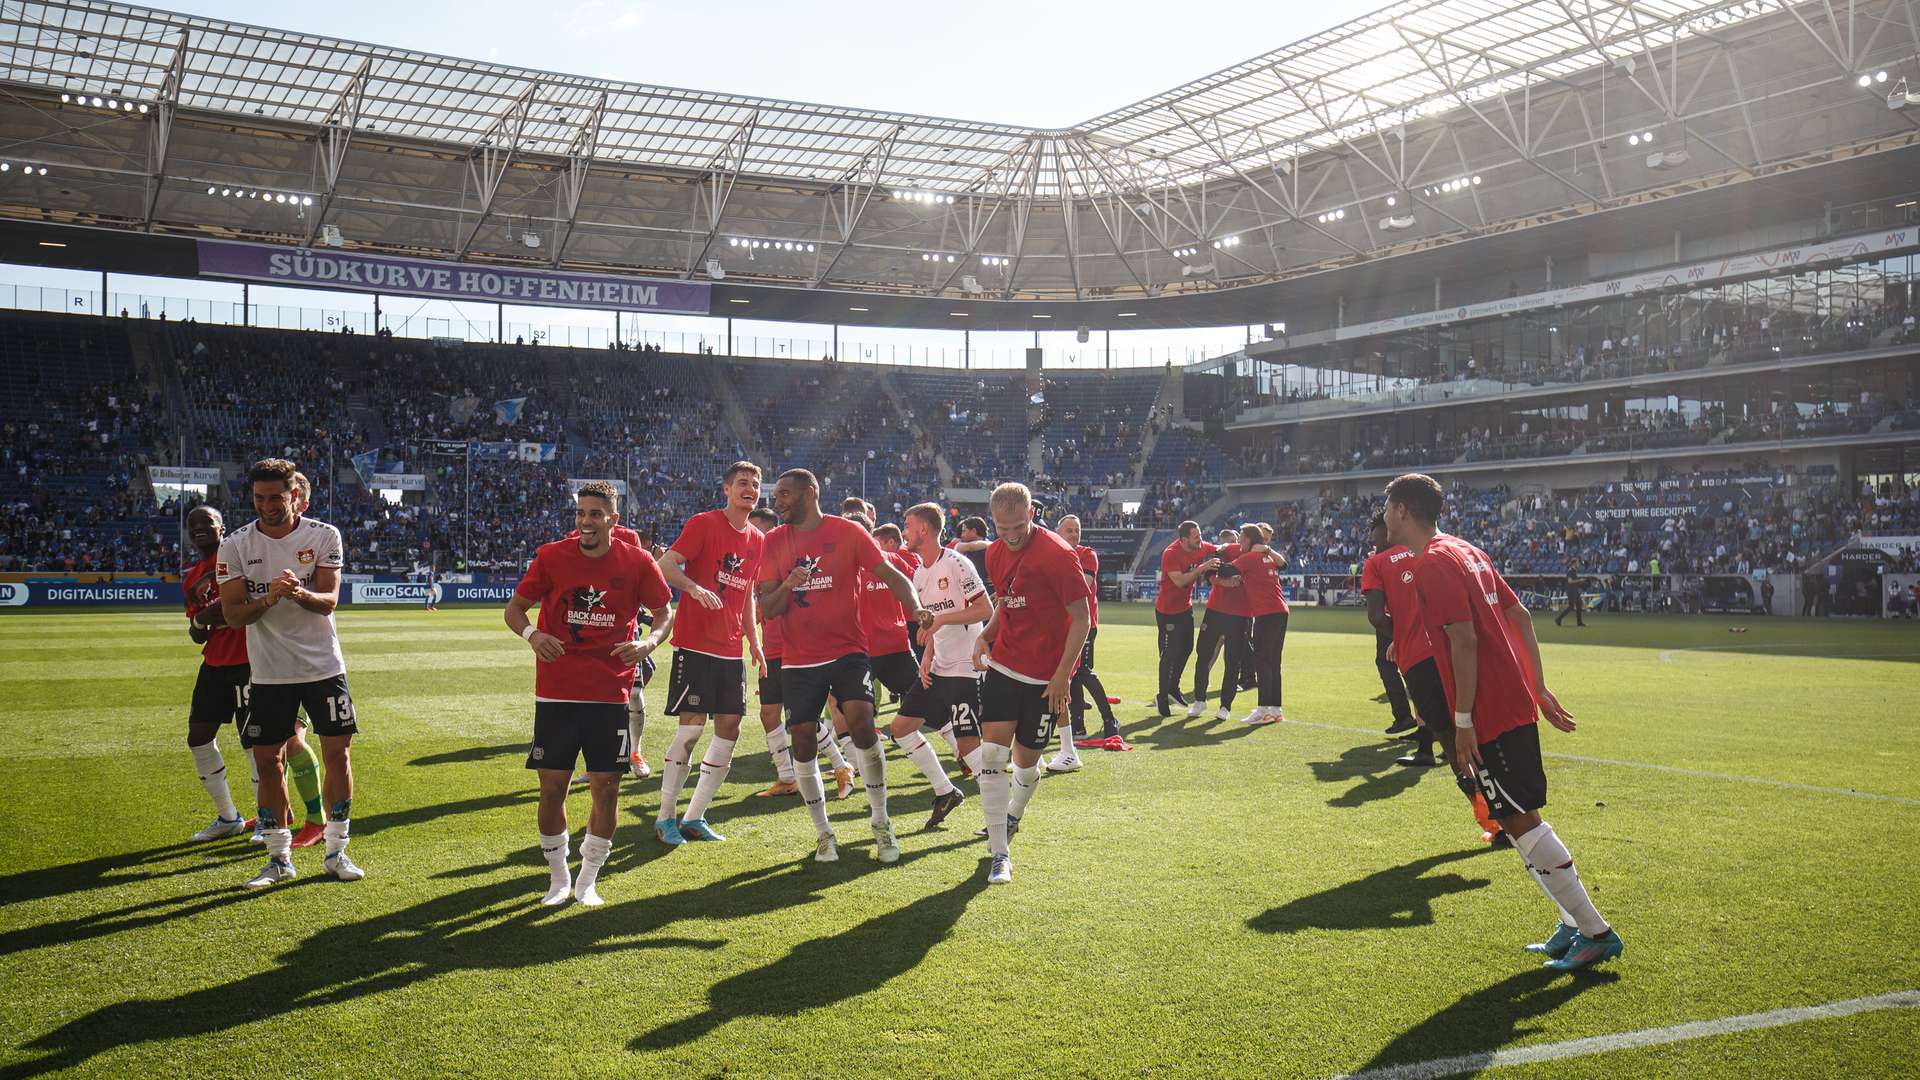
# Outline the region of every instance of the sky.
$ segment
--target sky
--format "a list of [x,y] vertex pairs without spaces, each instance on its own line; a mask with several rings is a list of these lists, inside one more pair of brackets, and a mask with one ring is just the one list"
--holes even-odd
[[[563,0],[537,4],[499,0],[402,4],[372,0],[270,6],[235,0],[155,0],[155,6],[191,14],[483,61],[650,84],[1039,127],[1067,127],[1360,16],[1376,4],[1214,0],[1198,18],[1163,2],[1042,3],[989,0],[939,6],[739,0],[699,3]],[[1114,335],[1114,364],[1186,362],[1244,345],[1244,327],[1195,331],[1142,331]],[[952,332],[842,329],[840,356],[958,365],[961,336]],[[76,311],[88,303],[77,294],[98,288],[98,275],[0,265],[0,304]],[[111,281],[111,309],[137,309],[145,296],[157,314],[163,297],[191,301],[203,322],[240,301],[236,284],[120,277]],[[371,311],[371,297],[265,287],[252,289],[253,303],[288,307],[256,321],[324,328]],[[492,330],[496,315],[490,306],[389,298],[382,311],[451,336],[484,337]],[[736,352],[820,357],[832,349],[832,328],[806,325],[736,324]],[[509,339],[543,327],[553,341],[603,345],[613,328],[610,315],[521,308],[507,313]],[[724,334],[724,320],[658,316],[623,325],[623,338],[643,330],[672,349]],[[1046,335],[1047,363],[1104,364],[1101,335],[1085,348],[1063,333]],[[975,361],[1016,363],[1031,334],[974,334]]]

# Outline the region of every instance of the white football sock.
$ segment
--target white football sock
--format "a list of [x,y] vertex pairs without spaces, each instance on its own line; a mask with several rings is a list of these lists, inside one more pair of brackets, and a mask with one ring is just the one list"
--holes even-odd
[[1026,767],[1015,766],[1012,773],[1012,785],[1008,813],[1015,818],[1024,819],[1027,807],[1036,789],[1040,779],[1040,770],[1038,766]]
[[216,739],[190,748],[201,783],[215,804],[218,817],[223,821],[237,820],[240,816],[231,798],[224,761]]
[[825,793],[816,758],[804,761],[795,761],[795,783],[813,821],[817,834],[831,833],[825,805]]
[[864,749],[854,747],[855,758],[860,762],[860,772],[870,806],[870,820],[876,828],[888,825],[887,792],[885,758],[882,746],[877,739],[873,745]]
[[327,841],[327,857],[331,858],[347,849],[347,828],[348,822],[343,819],[339,821],[328,820],[326,829]]
[[729,773],[733,753],[737,740],[720,738],[716,735],[709,742],[701,763],[701,774],[687,808],[687,818],[695,820],[704,819],[706,809]]
[[835,744],[840,754],[840,760],[850,764],[856,775],[860,773],[863,762],[863,755],[855,745],[850,735],[835,739]]
[[570,894],[572,882],[568,866],[570,848],[569,835],[564,831],[558,834],[539,834],[541,849],[550,870],[550,888],[540,902],[544,905],[553,906],[563,902]]
[[948,744],[951,756],[958,760],[961,756],[958,747],[957,736],[952,723],[948,722],[939,728],[937,732]]
[[637,686],[631,690],[629,702],[627,726],[629,738],[629,753],[642,752],[642,740],[646,721],[645,702],[641,688]]
[[961,759],[972,773],[977,777],[982,767],[982,746],[986,744],[981,744],[965,755]]
[[595,887],[598,874],[610,855],[611,837],[601,837],[589,832],[584,835],[581,847],[581,860],[580,871],[574,883],[574,897],[581,903],[588,906],[597,906],[603,903]]
[[917,730],[900,737],[897,741],[908,758],[931,783],[936,796],[943,796],[953,790],[953,785],[940,762],[935,747]]
[[1580,880],[1570,854],[1545,821],[1514,842],[1534,874],[1565,915],[1570,915],[1575,926],[1587,937],[1597,937],[1608,932],[1610,926],[1598,913]]
[[789,739],[785,726],[781,724],[766,732],[769,753],[774,765],[778,779],[785,783],[794,783],[794,770]]
[[245,751],[250,771],[250,781],[253,793],[253,803],[255,807],[259,807],[261,778],[257,761],[249,747]]
[[1008,829],[1007,818],[1010,794],[1008,773],[1011,759],[1011,748],[986,742],[980,749],[980,765],[976,773],[988,837],[989,850],[992,855],[1004,855],[1008,853]]
[[848,763],[834,734],[831,725],[826,721],[822,720],[817,730],[816,745],[825,751],[833,768],[837,771],[848,769]]
[[1059,731],[1061,739],[1061,750],[1057,760],[1072,761],[1078,761],[1077,747],[1075,748],[1071,724],[1059,725]]
[[661,805],[657,818],[663,821],[675,819],[679,795],[691,770],[692,749],[704,729],[704,725],[681,724],[677,728],[664,755],[662,770]]
[[271,859],[283,862],[290,862],[290,852],[292,833],[290,829],[284,828],[264,830],[263,837],[264,845]]

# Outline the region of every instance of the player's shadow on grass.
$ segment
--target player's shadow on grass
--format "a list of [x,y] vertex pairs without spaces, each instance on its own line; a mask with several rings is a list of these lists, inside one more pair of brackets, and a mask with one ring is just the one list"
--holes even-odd
[[875,990],[919,965],[936,945],[948,937],[971,900],[985,888],[984,874],[975,873],[962,883],[935,892],[839,933],[804,941],[772,963],[731,976],[709,988],[706,1010],[634,1038],[628,1048],[635,1050],[669,1049],[697,1040],[734,1019],[750,1016],[793,1017],[804,1011],[826,1007]]
[[1464,877],[1450,873],[1428,876],[1428,872],[1445,864],[1473,857],[1485,849],[1472,849],[1426,857],[1288,902],[1247,920],[1249,928],[1266,933],[1284,934],[1313,929],[1340,930],[1387,929],[1429,925],[1434,921],[1431,903],[1439,897],[1483,888],[1491,883],[1489,879]]
[[1538,1030],[1531,1021],[1555,1011],[1586,990],[1616,982],[1619,976],[1613,972],[1588,970],[1569,976],[1545,968],[1533,968],[1464,996],[1393,1039],[1354,1073],[1360,1074],[1444,1058],[1448,1067],[1418,1075],[1475,1076],[1491,1065],[1493,1052]]
[[1128,743],[1160,750],[1168,750],[1199,746],[1215,745],[1247,736],[1265,725],[1240,724],[1236,719],[1217,720],[1210,709],[1199,717],[1189,719],[1182,710],[1167,718],[1161,718],[1156,714],[1122,727],[1122,733]]
[[[263,858],[263,850],[240,837],[212,842],[183,842],[125,854],[99,857],[0,877],[0,895],[10,904],[54,897],[69,898],[89,891],[141,884],[216,869],[234,874],[232,890],[212,889],[187,896],[146,901],[117,909],[94,912],[55,923],[38,923],[0,936],[0,955],[140,928],[165,919],[218,907],[248,895],[237,888],[245,873],[242,867]],[[354,820],[355,834],[368,838],[386,830],[421,824],[447,816],[502,808],[535,801],[536,793],[529,791],[498,794],[367,815]]]
[[410,766],[429,766],[475,762],[510,754],[524,754],[528,746],[526,740],[498,745],[469,747],[442,753],[427,755],[410,760],[406,764]]
[[[459,972],[523,969],[640,949],[720,949],[726,941],[663,935],[664,931],[685,920],[710,921],[716,912],[742,918],[789,910],[821,899],[826,890],[883,867],[872,859],[855,857],[827,867],[806,862],[773,864],[667,894],[621,900],[619,876],[601,880],[610,903],[600,909],[543,908],[536,901],[547,880],[540,870],[474,885],[405,908],[322,928],[275,958],[277,966],[240,979],[163,998],[106,1004],[18,1047],[44,1056],[0,1068],[0,1077],[27,1077],[78,1067],[101,1053],[145,1043],[216,1034],[264,1021],[282,1020],[296,1009],[362,999]],[[966,841],[906,853],[903,863]],[[818,959],[847,967],[844,956],[821,953]],[[321,881],[311,887],[355,888]]]
[[1362,781],[1345,792],[1328,800],[1327,805],[1334,807],[1357,807],[1376,800],[1390,798],[1410,789],[1418,783],[1425,768],[1399,766],[1394,762],[1400,754],[1411,749],[1411,744],[1395,742],[1386,744],[1366,744],[1345,749],[1336,760],[1309,762],[1308,766],[1316,780],[1325,783],[1341,783],[1356,780]]

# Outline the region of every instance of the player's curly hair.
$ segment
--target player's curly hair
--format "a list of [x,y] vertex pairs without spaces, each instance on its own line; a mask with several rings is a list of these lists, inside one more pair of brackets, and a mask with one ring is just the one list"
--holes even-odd
[[611,482],[603,480],[591,480],[581,485],[575,492],[576,497],[594,497],[603,500],[611,511],[618,512],[618,492]]
[[281,458],[265,458],[255,462],[248,470],[248,479],[250,483],[259,482],[282,482],[293,488],[298,471],[294,462]]

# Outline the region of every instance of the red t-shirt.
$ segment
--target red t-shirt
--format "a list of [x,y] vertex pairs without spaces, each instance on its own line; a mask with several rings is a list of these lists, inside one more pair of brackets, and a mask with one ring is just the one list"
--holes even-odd
[[1056,534],[1037,525],[1032,528],[1028,542],[1016,551],[997,538],[987,549],[986,559],[1001,618],[991,648],[991,665],[1013,678],[1043,685],[1053,677],[1065,650],[1070,621],[1066,606],[1090,593],[1073,548]]
[[810,581],[792,591],[786,611],[779,617],[784,643],[783,668],[818,666],[846,656],[868,652],[860,617],[860,570],[872,570],[885,556],[871,536],[858,524],[838,516],[824,516],[819,527],[805,532],[783,524],[767,535],[760,579],[779,582],[804,560],[813,569]]
[[685,649],[725,659],[741,658],[745,608],[749,592],[755,588],[766,537],[750,524],[735,530],[722,510],[711,510],[690,518],[671,548],[684,558],[684,572],[691,581],[715,593],[724,605],[715,611],[683,598],[677,611],[672,640],[676,649]]
[[[209,607],[219,607],[219,592],[214,572],[218,554],[207,557],[187,568],[182,575],[186,611],[190,619]],[[206,627],[208,637],[202,648],[204,663],[215,668],[249,664],[245,629],[221,625]]]
[[[1208,611],[1233,616],[1247,617],[1245,587],[1240,575],[1223,578],[1215,574],[1207,600]],[[1240,544],[1233,543],[1217,547],[1213,555],[1221,559],[1223,565],[1232,563],[1241,556]]]
[[1392,635],[1396,665],[1402,673],[1434,655],[1434,647],[1422,622],[1412,566],[1416,556],[1402,545],[1392,545],[1368,558],[1362,566],[1361,591],[1380,591],[1385,596],[1386,608],[1392,619]]
[[[862,572],[859,577],[861,584],[860,616],[870,655],[881,656],[910,651],[906,613],[885,583],[874,574]],[[891,552],[883,552],[887,561],[911,580],[914,572],[920,566],[918,558],[908,551],[898,550]]]
[[1272,614],[1287,614],[1289,609],[1285,599],[1280,575],[1281,565],[1278,556],[1268,551],[1246,553],[1235,558],[1233,565],[1241,571],[1241,587],[1245,608],[1244,614],[1255,617]]
[[1184,573],[1213,556],[1217,549],[1214,545],[1203,541],[1195,550],[1189,552],[1178,539],[1163,550],[1158,594],[1155,603],[1156,613],[1177,614],[1191,610],[1191,596],[1193,583],[1184,586],[1176,585],[1169,576],[1175,572]]
[[1097,553],[1089,547],[1077,545],[1074,549],[1080,568],[1087,574],[1092,575],[1094,581],[1089,587],[1088,601],[1089,605],[1089,628],[1098,627],[1098,603],[1097,598],[1099,567],[1099,559]]
[[1503,611],[1519,601],[1483,551],[1456,537],[1440,533],[1412,565],[1422,620],[1431,642],[1451,710],[1455,701],[1455,679],[1445,626],[1471,620],[1477,641],[1477,690],[1472,712],[1477,740],[1483,744],[1510,730],[1537,721],[1530,667],[1522,642]]
[[[784,651],[782,628],[783,619],[779,618],[768,620],[764,614],[764,608],[757,604],[756,609],[760,627],[760,638],[763,657],[770,662],[781,659]],[[769,534],[762,533],[763,562],[765,548],[764,537]]]
[[593,559],[580,551],[578,539],[571,537],[541,546],[515,593],[539,605],[538,629],[559,639],[565,645],[566,655],[552,662],[536,662],[535,700],[626,703],[636,668],[619,662],[612,655],[613,647],[634,639],[634,628],[640,608],[663,608],[671,604],[671,592],[654,558],[632,543],[612,542],[604,555]]

